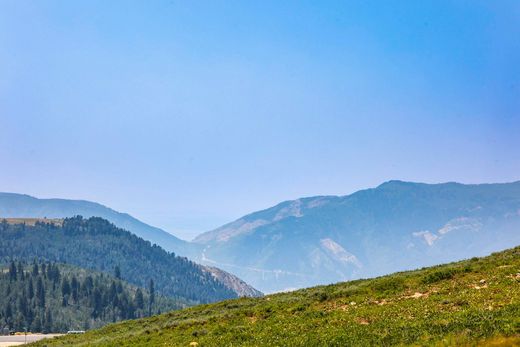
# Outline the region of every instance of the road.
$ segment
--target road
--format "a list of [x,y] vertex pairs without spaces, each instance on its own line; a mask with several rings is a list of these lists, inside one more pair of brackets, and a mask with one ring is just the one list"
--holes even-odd
[[27,341],[27,343],[33,342],[46,338],[51,338],[56,336],[60,336],[60,334],[29,334],[27,335],[27,339],[26,341],[24,335],[1,336],[0,337],[0,347],[15,346],[22,345]]

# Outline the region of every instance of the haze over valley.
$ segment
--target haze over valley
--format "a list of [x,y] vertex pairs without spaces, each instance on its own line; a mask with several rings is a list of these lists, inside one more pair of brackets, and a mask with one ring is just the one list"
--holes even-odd
[[128,215],[91,202],[54,199],[37,199],[32,197],[5,193],[0,193],[0,216],[63,218],[79,215],[86,217],[100,216],[169,251],[207,265],[223,269],[237,276],[264,293],[290,290],[317,285],[370,277],[484,255],[520,244],[520,182],[497,184],[465,185],[457,183],[427,184],[398,181],[389,181],[375,188],[363,190],[347,196],[318,196],[283,202],[265,210],[254,212],[214,230],[201,234],[191,242],[182,241],[164,231],[145,224]]

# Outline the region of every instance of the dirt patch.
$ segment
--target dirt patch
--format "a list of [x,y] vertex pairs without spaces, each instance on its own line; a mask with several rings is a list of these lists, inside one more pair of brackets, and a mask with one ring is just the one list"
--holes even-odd
[[361,325],[369,325],[370,323],[367,319],[360,317],[356,319],[356,322]]
[[414,294],[407,296],[405,296],[405,298],[412,299],[418,299],[424,297],[428,297],[429,295],[429,293],[428,292],[424,293],[416,292]]
[[37,222],[49,224],[53,224],[58,226],[62,226],[63,224],[63,219],[53,218],[54,219],[40,218],[4,218],[0,217],[0,222],[5,219],[9,224],[24,224],[28,226],[34,226]]

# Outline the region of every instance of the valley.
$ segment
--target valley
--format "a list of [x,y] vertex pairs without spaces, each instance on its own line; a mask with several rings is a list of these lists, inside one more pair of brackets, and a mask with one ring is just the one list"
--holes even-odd
[[[0,193],[0,217],[19,218],[24,217],[61,219],[78,215],[103,217],[118,226],[160,247],[197,263],[220,268],[234,275],[261,292],[270,293],[378,275],[488,254],[520,243],[520,182],[470,185],[455,183],[429,184],[399,181],[389,181],[378,186],[343,196],[318,196],[286,201],[264,210],[254,212],[209,232],[202,233],[191,242],[180,240],[165,231],[149,226],[130,216],[92,202],[60,199],[39,199],[20,194]],[[253,294],[246,289],[240,295]]]
[[[287,201],[262,211],[252,213],[198,237],[191,242],[176,243],[176,253],[169,252],[156,243],[155,233],[127,231],[108,220],[97,217],[66,216],[80,211],[74,201],[60,200],[60,208],[49,218],[46,213],[11,203],[12,195],[0,202],[0,211],[11,211],[9,217],[0,221],[0,260],[7,266],[13,259],[27,267],[32,260],[106,274],[108,281],[116,268],[129,289],[126,306],[113,309],[111,300],[106,301],[108,315],[96,317],[90,299],[65,310],[53,304],[40,313],[31,329],[37,332],[62,332],[71,327],[89,330],[84,336],[65,336],[39,343],[54,345],[82,344],[82,339],[94,346],[130,346],[155,345],[170,341],[176,346],[195,342],[203,346],[234,345],[277,345],[282,340],[294,345],[324,345],[409,344],[418,338],[426,345],[447,341],[449,345],[479,341],[516,341],[519,323],[515,318],[519,309],[519,248],[481,258],[474,258],[520,244],[520,183],[473,185],[451,183],[432,185],[391,180],[379,186],[344,196],[320,196]],[[145,293],[152,279],[158,300],[149,312],[135,303],[136,287]],[[49,315],[77,317],[67,322],[45,327],[46,311]],[[3,325],[18,331],[22,330],[22,321],[10,312]],[[22,197],[42,211],[48,211],[48,201]],[[63,291],[49,293],[49,303],[63,301]],[[464,259],[470,260],[439,266],[433,265]],[[104,325],[127,319],[120,325]],[[20,299],[12,298],[5,302],[16,303]],[[27,217],[27,211],[36,212],[35,216]],[[296,333],[311,330],[313,335]]]

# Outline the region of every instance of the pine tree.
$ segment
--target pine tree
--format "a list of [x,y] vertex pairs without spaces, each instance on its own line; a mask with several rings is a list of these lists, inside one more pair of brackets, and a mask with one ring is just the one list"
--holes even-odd
[[4,311],[5,317],[5,318],[7,325],[11,325],[13,320],[13,315],[12,308],[10,303],[7,303],[7,304]]
[[46,269],[46,265],[47,264],[43,263],[41,265],[41,273],[44,278],[48,278],[46,276],[47,274]]
[[108,295],[108,298],[111,304],[114,305],[115,305],[114,303],[117,298],[117,294],[116,285],[114,281],[111,282],[113,283],[111,283]]
[[45,290],[42,278],[40,277],[38,277],[36,289],[36,300],[39,307],[44,308],[45,306]]
[[20,297],[19,295],[18,304],[18,311],[25,317],[27,316],[28,306],[27,299],[25,295],[23,293]]
[[121,279],[121,274],[120,267],[117,265],[116,264],[114,272],[115,276],[117,279]]
[[102,312],[102,295],[99,289],[96,287],[93,291],[92,300],[92,304],[93,308],[92,315],[93,318],[96,318],[100,316]]
[[9,271],[9,275],[10,281],[16,281],[17,279],[17,270],[16,265],[13,259],[10,264]]
[[34,287],[32,277],[30,277],[28,281],[28,285],[27,289],[28,297],[29,300],[33,299],[34,295]]
[[41,332],[42,330],[42,319],[40,314],[39,311],[38,311],[35,316],[33,321],[30,327],[30,330],[33,332]]
[[94,286],[93,279],[90,275],[85,278],[84,285],[85,289],[89,296],[91,294]]
[[53,331],[52,326],[53,328],[53,321],[51,311],[50,309],[47,309],[45,313],[45,317],[43,327],[43,332],[45,333],[49,333]]
[[49,263],[48,267],[47,265],[47,278],[54,281],[54,267],[52,263]]
[[33,276],[35,277],[39,275],[39,268],[38,264],[35,259],[33,262],[32,273]]
[[1,223],[0,224],[0,229],[3,231],[8,230],[6,229],[10,226],[9,225],[6,219],[2,219]]
[[139,288],[138,288],[135,295],[135,304],[136,308],[141,309],[145,308],[144,307],[144,298],[142,290]]
[[149,284],[149,310],[148,315],[151,316],[152,314],[152,305],[154,304],[155,300],[155,294],[154,283],[153,279],[150,279]]
[[71,291],[72,297],[74,302],[77,302],[78,300],[79,283],[76,277],[74,276],[73,275],[71,282]]
[[62,281],[61,289],[62,297],[62,306],[64,306],[64,307],[68,305],[68,300],[71,290],[69,282],[67,278],[65,276]]
[[23,281],[25,278],[24,272],[23,265],[21,261],[19,261],[18,264],[18,271],[17,269],[18,278]]

